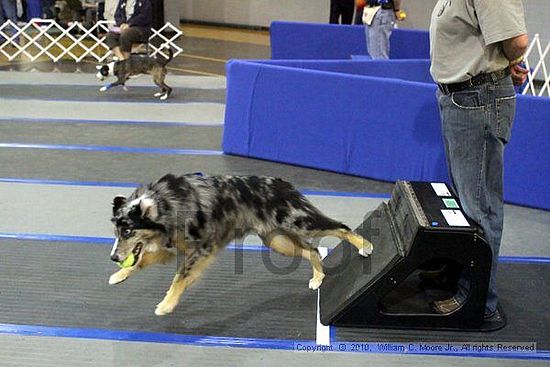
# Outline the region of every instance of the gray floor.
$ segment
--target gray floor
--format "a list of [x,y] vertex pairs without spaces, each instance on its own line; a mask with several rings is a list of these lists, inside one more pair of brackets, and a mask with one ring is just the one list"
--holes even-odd
[[301,367],[305,366],[328,367],[339,366],[343,367],[368,366],[399,367],[407,366],[468,367],[510,367],[527,366],[536,367],[549,366],[547,361],[536,361],[526,362],[517,360],[472,358],[455,358],[432,356],[411,356],[384,354],[373,354],[365,355],[350,353],[311,353],[242,348],[228,348],[166,344],[138,343],[115,341],[66,339],[61,338],[0,335],[0,355],[11,355],[10,360],[1,362],[3,367],[18,367],[99,366],[149,366],[162,367],[185,366],[239,366],[243,367],[272,366]]
[[[140,147],[179,148],[221,150],[222,127],[187,126],[183,130],[179,124],[169,125],[158,125],[129,123],[121,124],[104,124],[81,122],[50,122],[15,119],[0,121],[0,135],[4,142],[10,142],[63,145],[133,146]],[[63,130],[63,134],[58,133]]]
[[[225,68],[223,63],[180,57],[171,66],[221,75],[216,77],[169,74],[167,82],[175,87],[174,99],[165,104],[153,99],[154,88],[146,76],[129,82],[130,91],[112,90],[103,95],[96,91],[100,84],[94,77],[94,64],[42,63],[1,66],[0,74],[0,143],[109,146],[220,150],[223,131]],[[0,147],[0,178],[105,182],[100,186],[51,185],[38,181],[30,183],[0,182],[0,232],[4,234],[45,234],[74,236],[111,237],[108,208],[114,194],[131,192],[131,188],[110,187],[109,182],[144,183],[153,180],[168,172],[205,172],[211,174],[263,174],[281,176],[302,189],[342,192],[389,193],[393,184],[241,157],[162,154],[135,154],[98,151]],[[215,347],[17,335],[0,333],[1,366],[123,366],[138,365],[149,366],[202,365],[234,366],[281,365],[298,366],[366,365],[389,366],[536,366],[549,365],[545,361],[378,354],[312,354],[275,350]],[[0,239],[0,250],[4,263],[0,272],[9,268],[13,278],[4,278],[5,286],[0,289],[0,308],[14,316],[19,307],[18,296],[40,294],[45,287],[64,288],[72,278],[60,270],[78,271],[78,263],[63,260],[74,244]],[[549,257],[550,212],[507,205],[502,255]],[[366,213],[383,199],[329,195],[308,195],[324,212],[353,226],[359,224]],[[269,58],[269,47],[201,39],[186,39],[185,51],[215,58]],[[33,256],[45,260],[54,256],[59,274],[49,286],[45,280],[25,286],[36,274],[25,267],[24,258],[12,263],[5,263],[19,254],[18,247],[30,249]],[[94,276],[103,281],[113,265],[101,262],[106,248],[102,246],[87,248],[96,263],[86,270],[92,287],[103,287],[104,283],[94,283]],[[91,299],[98,308],[92,310],[108,325],[110,313],[102,309],[101,299]],[[308,322],[307,337],[313,337],[315,315],[309,311],[301,316]],[[246,324],[255,318],[251,316],[229,324],[246,336]],[[158,269],[143,275],[149,283],[169,276]],[[151,307],[156,299],[153,295],[140,298],[132,291],[135,302],[141,300]],[[24,314],[31,325],[40,325],[41,321],[29,312]],[[73,303],[87,305],[76,291]],[[269,337],[271,331],[267,328],[262,333],[249,335]],[[314,298],[303,299],[314,310]],[[305,269],[298,284],[308,281]],[[247,243],[258,244],[260,239],[249,237]],[[29,270],[28,278],[18,272],[22,269]],[[279,302],[292,302],[281,295]],[[327,241],[322,244],[331,247],[335,242]],[[299,338],[295,330],[288,337]],[[116,291],[109,297],[121,297]],[[170,322],[158,321],[159,327]],[[45,296],[44,303],[53,300]]]
[[[154,93],[147,92],[151,97],[150,102],[141,102],[138,109],[135,102],[103,102],[85,103],[78,101],[39,100],[35,99],[24,100],[1,98],[0,103],[0,111],[3,119],[7,118],[34,119],[40,120],[47,116],[48,119],[67,120],[76,120],[111,121],[115,118],[119,121],[142,121],[191,124],[198,125],[222,125],[225,111],[224,103],[206,103],[192,102],[179,104],[175,103],[161,104],[152,97]],[[104,93],[113,93],[116,91],[109,91]],[[33,108],[29,109],[30,104]]]
[[[111,224],[106,220],[110,213],[109,204],[115,195],[127,195],[132,192],[133,188],[101,187],[13,183],[0,183],[0,197],[12,197],[2,205],[6,212],[14,213],[0,222],[0,232],[37,234],[52,233],[60,235],[75,236],[112,237]],[[550,247],[545,245],[550,225],[550,217],[547,212],[507,205],[505,209],[506,217],[501,256],[519,256],[550,257]],[[351,227],[359,226],[368,212],[375,209],[384,199],[357,197],[336,197],[330,196],[308,195],[309,199],[324,212],[334,218],[342,221]],[[43,210],[28,213],[25,209],[29,202]],[[251,236],[246,239],[245,244],[261,244],[260,240],[255,236]],[[321,244],[330,247],[338,242],[327,238]],[[52,217],[58,218],[55,222],[50,221]],[[86,207],[79,204],[83,202],[87,203]],[[527,233],[522,229],[531,228]],[[95,215],[90,217],[90,212]]]

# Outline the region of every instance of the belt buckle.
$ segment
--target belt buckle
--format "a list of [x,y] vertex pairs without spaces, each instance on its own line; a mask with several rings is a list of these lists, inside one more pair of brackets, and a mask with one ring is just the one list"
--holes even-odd
[[473,78],[470,78],[467,83],[468,83],[468,86],[469,88],[474,87]]

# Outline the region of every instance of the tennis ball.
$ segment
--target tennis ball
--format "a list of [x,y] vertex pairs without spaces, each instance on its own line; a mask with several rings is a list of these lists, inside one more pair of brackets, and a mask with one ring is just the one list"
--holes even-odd
[[126,268],[130,267],[134,264],[135,258],[134,254],[132,253],[130,253],[123,261],[118,263],[119,267],[122,268]]
[[407,16],[406,12],[402,10],[400,10],[396,15],[398,20],[401,21],[405,20]]

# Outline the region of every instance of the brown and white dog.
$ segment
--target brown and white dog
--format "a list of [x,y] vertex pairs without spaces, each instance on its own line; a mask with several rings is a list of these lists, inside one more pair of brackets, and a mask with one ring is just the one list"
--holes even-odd
[[173,53],[171,49],[168,49],[169,57],[165,59],[154,58],[147,55],[131,55],[127,60],[113,61],[104,65],[100,65],[96,66],[97,72],[96,77],[102,81],[107,77],[113,76],[118,79],[114,82],[104,86],[99,90],[102,92],[119,85],[125,87],[125,84],[128,79],[142,74],[148,74],[152,76],[155,84],[162,90],[154,95],[162,100],[167,99],[172,92],[172,88],[168,86],[165,82],[167,72],[166,65],[173,59]]
[[324,215],[288,182],[272,177],[242,176],[204,176],[200,174],[189,174],[178,176],[168,174],[155,182],[138,188],[127,198],[120,196],[114,197],[112,222],[115,226],[116,240],[111,253],[111,260],[121,263],[131,254],[135,255],[133,263],[113,274],[109,280],[109,284],[116,284],[125,280],[134,272],[146,266],[158,263],[166,263],[174,258],[176,251],[180,257],[179,267],[165,298],[156,306],[155,315],[165,315],[173,311],[184,291],[199,278],[206,266],[212,262],[216,254],[230,242],[249,233],[257,233],[266,246],[279,253],[289,256],[299,256],[309,260],[313,269],[313,276],[309,282],[310,289],[317,289],[325,277],[318,250],[310,243],[312,239],[327,236],[334,236],[353,244],[364,257],[372,253],[372,244],[351,230],[347,226]]

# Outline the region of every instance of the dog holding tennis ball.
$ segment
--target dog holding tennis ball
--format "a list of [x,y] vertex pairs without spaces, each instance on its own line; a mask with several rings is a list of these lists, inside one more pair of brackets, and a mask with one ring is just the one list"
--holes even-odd
[[284,255],[302,257],[311,263],[313,276],[309,281],[309,289],[318,289],[325,277],[319,252],[311,239],[331,236],[347,241],[356,247],[362,257],[372,253],[372,244],[343,224],[324,215],[301,193],[288,182],[278,178],[263,176],[237,176],[223,175],[209,176],[197,173],[178,176],[169,174],[152,183],[139,187],[128,197],[118,196],[113,199],[113,221],[116,240],[110,256],[122,268],[109,278],[109,284],[120,284],[138,270],[157,263],[167,263],[178,254],[178,269],[164,299],[156,307],[155,314],[160,316],[173,312],[185,290],[200,278],[203,271],[229,243],[250,233],[258,234],[266,246]]

